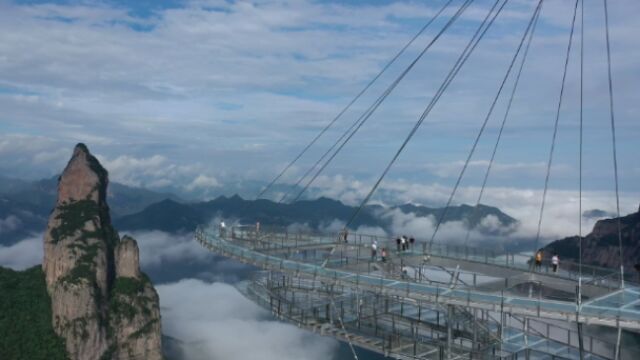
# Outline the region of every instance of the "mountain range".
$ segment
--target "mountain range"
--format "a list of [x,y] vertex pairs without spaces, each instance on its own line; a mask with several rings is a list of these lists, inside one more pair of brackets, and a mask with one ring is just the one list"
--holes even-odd
[[[355,207],[324,197],[312,200],[301,200],[291,204],[279,203],[266,199],[246,200],[237,195],[229,197],[221,196],[213,200],[200,202],[187,202],[172,194],[155,192],[150,190],[132,187],[112,182],[107,195],[115,225],[120,229],[131,230],[160,230],[172,233],[189,232],[199,225],[208,223],[217,218],[235,220],[242,223],[254,223],[258,221],[264,224],[287,226],[294,224],[302,225],[315,230],[326,230],[336,221],[345,223],[355,211]],[[57,192],[57,177],[32,182],[14,179],[0,178],[0,231],[1,237],[0,244],[10,245],[44,228]],[[395,211],[421,218],[427,217],[440,218],[444,209],[412,204],[404,204],[397,206],[370,205],[366,207],[352,224],[354,228],[362,226],[381,228],[389,233],[393,233],[391,212]],[[451,206],[442,222],[462,221],[466,226],[477,229],[487,235],[495,235],[496,229],[483,228],[480,221],[488,216],[494,216],[499,222],[501,231],[507,233],[513,230],[518,221],[494,207],[481,205],[476,209],[470,205]]]
[[[591,233],[582,237],[582,257],[583,263],[610,268],[618,268],[620,264],[620,253],[619,244],[621,239],[623,250],[623,261],[627,274],[632,274],[640,270],[640,207],[637,212],[619,218],[613,217],[597,221]],[[551,242],[542,250],[549,258],[554,254],[558,254],[561,259],[568,259],[578,262],[580,236],[573,236]],[[618,222],[620,226],[620,239],[618,235]]]
[[[149,206],[141,212],[121,217],[115,220],[116,225],[121,228],[131,230],[160,230],[170,232],[181,232],[190,231],[200,224],[206,224],[215,219],[231,219],[241,223],[252,223],[259,222],[276,226],[303,225],[314,230],[327,230],[335,220],[343,223],[347,222],[356,209],[339,201],[323,197],[313,200],[302,200],[291,204],[277,203],[270,200],[246,200],[237,195],[230,197],[221,196],[211,201],[195,203],[181,203],[168,199]],[[412,214],[417,217],[441,216],[443,208],[431,208],[418,205],[407,204],[399,206],[385,207],[374,205],[365,208],[352,224],[353,229],[363,226],[380,228],[392,234],[392,219],[388,215],[390,211],[398,210],[405,214]],[[451,206],[443,221],[462,221],[474,228],[480,224],[480,220],[490,215],[495,216],[506,229],[512,229],[518,221],[496,208],[482,205],[476,210],[471,205]]]
[[[36,232],[40,232],[46,224],[51,208],[51,204],[55,203],[57,192],[58,176],[34,181],[0,177],[0,244],[9,245],[27,237]],[[107,196],[112,217],[116,218],[141,211],[149,205],[165,199],[182,200],[173,194],[161,193],[141,188],[127,186],[113,181],[108,190]]]

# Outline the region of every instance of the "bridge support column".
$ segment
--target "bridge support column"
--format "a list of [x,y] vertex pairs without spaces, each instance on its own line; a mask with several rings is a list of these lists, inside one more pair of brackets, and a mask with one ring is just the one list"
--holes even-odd
[[579,322],[577,324],[578,335],[579,349],[579,354],[580,360],[584,360],[584,354],[583,337],[582,324],[583,323]]
[[621,339],[622,331],[621,333],[621,328],[618,323],[617,332],[617,336],[615,350],[614,360],[619,360],[620,358]]
[[477,331],[478,333],[477,326],[479,319],[478,321],[477,309],[473,309],[473,315],[474,319],[473,328],[472,350],[472,352],[475,351],[477,344]]
[[446,350],[447,355],[447,359],[451,359],[452,358],[452,354],[451,350],[453,331],[452,333],[453,311],[453,306],[451,305],[447,305],[447,352]]

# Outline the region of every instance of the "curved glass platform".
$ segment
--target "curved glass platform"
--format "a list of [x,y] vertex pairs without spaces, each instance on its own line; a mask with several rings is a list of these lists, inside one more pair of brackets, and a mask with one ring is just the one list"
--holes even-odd
[[[322,334],[329,335],[398,359],[439,358],[509,358],[520,355],[530,358],[581,358],[615,359],[616,344],[606,342],[583,330],[582,324],[618,329],[640,330],[640,289],[627,282],[623,289],[616,271],[585,266],[580,274],[574,265],[563,263],[559,272],[551,272],[546,265],[534,271],[529,267],[528,258],[518,254],[496,253],[479,249],[439,244],[431,246],[419,241],[402,251],[392,239],[352,233],[333,236],[305,233],[291,233],[283,229],[248,226],[239,226],[225,229],[198,228],[195,238],[210,251],[262,268],[253,281],[243,287],[243,292],[281,318]],[[384,260],[371,254],[372,242],[389,252]]]

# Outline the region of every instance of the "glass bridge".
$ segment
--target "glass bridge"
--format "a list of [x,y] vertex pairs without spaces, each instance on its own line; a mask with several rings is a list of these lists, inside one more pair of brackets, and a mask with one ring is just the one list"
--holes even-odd
[[[616,270],[562,262],[560,271],[552,272],[547,263],[535,270],[530,266],[530,258],[521,254],[500,253],[485,249],[437,244],[430,245],[419,240],[403,252],[392,239],[355,233],[332,235],[292,232],[285,229],[250,226],[235,226],[230,228],[197,228],[196,240],[210,251],[260,268],[251,281],[239,286],[243,293],[282,319],[310,330],[398,359],[632,359],[638,350],[630,346],[620,346],[623,333],[640,331],[640,289],[628,278],[623,282]],[[377,257],[370,254],[373,241],[378,247]],[[388,249],[385,261],[379,257],[381,248]]]

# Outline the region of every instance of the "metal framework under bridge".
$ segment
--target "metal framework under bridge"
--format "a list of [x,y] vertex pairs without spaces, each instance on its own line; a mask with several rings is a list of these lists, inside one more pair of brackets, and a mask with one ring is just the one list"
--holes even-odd
[[[237,226],[229,228],[197,228],[196,240],[212,252],[261,268],[250,281],[239,287],[246,295],[281,319],[318,333],[398,359],[631,359],[629,346],[620,346],[622,330],[640,331],[640,289],[627,279],[622,287],[618,271],[582,265],[581,300],[577,300],[579,275],[577,264],[563,262],[558,273],[551,272],[547,264],[538,269],[532,269],[526,256],[468,247],[434,244],[430,248],[419,240],[405,251],[399,251],[393,239],[352,233],[335,236],[288,232],[284,229],[249,226]],[[371,244],[375,241],[378,247],[378,257],[371,257]],[[379,258],[382,247],[389,249],[385,262]],[[613,336],[602,336],[603,331]]]

